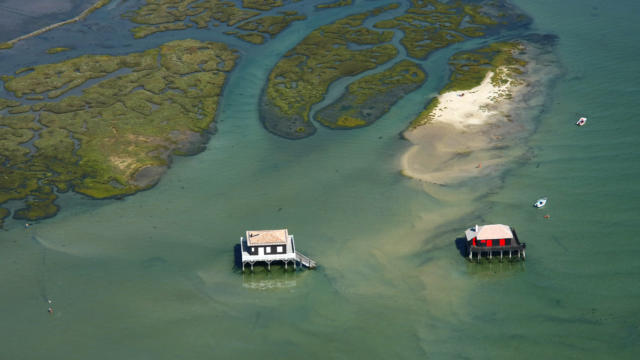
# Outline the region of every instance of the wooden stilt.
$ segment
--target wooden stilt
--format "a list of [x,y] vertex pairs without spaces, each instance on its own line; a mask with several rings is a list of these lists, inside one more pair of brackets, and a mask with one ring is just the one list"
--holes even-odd
[[242,272],[244,272],[245,268],[244,269],[245,264],[246,263],[242,262]]
[[500,254],[500,260],[502,263],[503,257],[503,252],[501,249]]
[[524,248],[522,251],[523,259],[526,259],[526,256]]
[[512,250],[509,250],[509,257],[511,260],[512,256]]
[[272,262],[268,261],[267,260],[268,270],[269,272],[270,270],[270,263]]
[[254,270],[253,265],[254,267],[254,262],[252,262],[250,263],[251,267],[251,272],[255,271]]
[[288,261],[285,260],[284,262],[285,268],[286,271],[287,269],[287,267]]

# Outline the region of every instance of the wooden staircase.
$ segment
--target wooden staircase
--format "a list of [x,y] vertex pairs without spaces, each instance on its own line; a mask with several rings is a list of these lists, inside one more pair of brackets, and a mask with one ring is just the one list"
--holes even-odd
[[308,267],[306,268],[312,269],[316,268],[317,265],[315,261],[314,261],[308,257],[297,251],[295,252],[297,261],[302,265]]

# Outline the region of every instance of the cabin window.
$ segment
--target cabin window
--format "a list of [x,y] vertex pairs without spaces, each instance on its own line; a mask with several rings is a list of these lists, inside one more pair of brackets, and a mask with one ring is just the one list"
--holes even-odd
[[266,247],[265,250],[267,254],[271,253],[271,247]]
[[499,242],[499,246],[505,246],[505,239],[500,239]]
[[252,253],[256,253],[256,248],[255,247],[251,247],[251,251]]
[[283,248],[282,246],[278,246],[277,249],[277,253],[281,253],[283,252]]

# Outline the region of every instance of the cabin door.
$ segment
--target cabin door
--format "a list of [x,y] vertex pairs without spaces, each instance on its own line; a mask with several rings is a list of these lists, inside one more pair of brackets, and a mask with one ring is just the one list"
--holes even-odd
[[258,247],[258,254],[259,256],[263,256],[264,254],[264,247]]

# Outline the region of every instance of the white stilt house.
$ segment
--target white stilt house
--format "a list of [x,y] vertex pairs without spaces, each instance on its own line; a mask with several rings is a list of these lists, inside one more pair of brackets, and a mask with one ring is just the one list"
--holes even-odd
[[269,271],[271,262],[275,261],[279,261],[284,263],[286,269],[289,262],[293,262],[294,266],[298,262],[310,268],[315,267],[315,263],[303,255],[296,251],[294,237],[288,233],[288,229],[281,229],[277,230],[252,230],[246,231],[246,236],[240,238],[242,268],[243,272],[245,264],[250,264],[252,271],[254,263],[259,262],[263,262],[267,264]]

